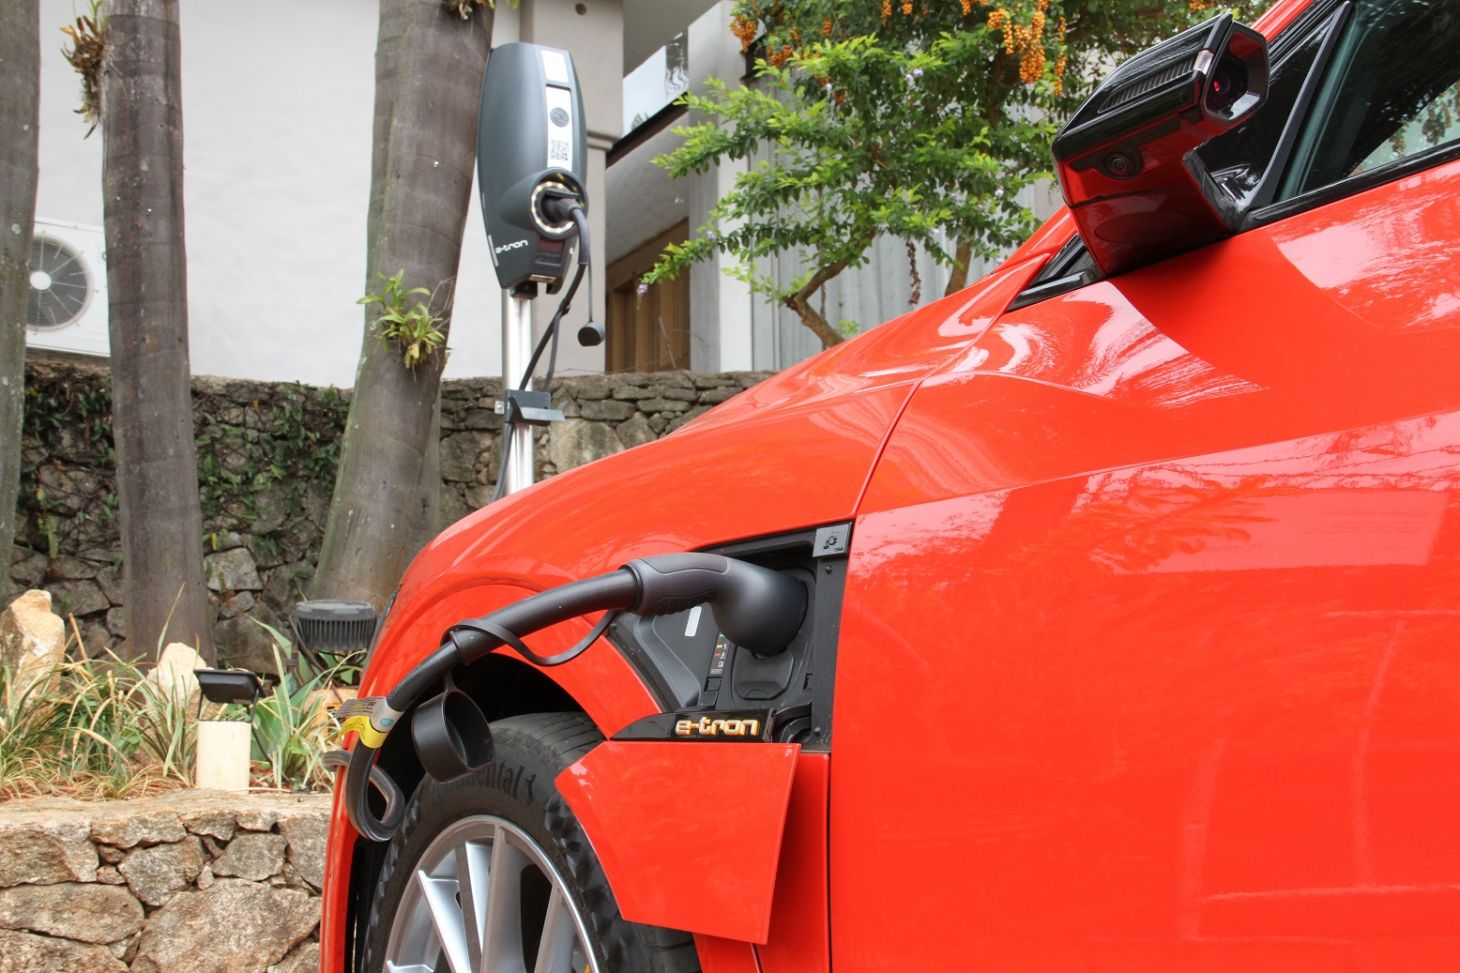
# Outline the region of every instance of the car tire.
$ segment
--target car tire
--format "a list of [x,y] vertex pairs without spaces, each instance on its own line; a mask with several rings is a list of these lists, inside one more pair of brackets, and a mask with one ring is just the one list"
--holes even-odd
[[[582,973],[585,967],[597,973],[692,973],[700,968],[692,939],[687,933],[630,923],[622,918],[600,864],[579,824],[553,785],[556,775],[603,739],[590,720],[580,713],[550,713],[512,717],[493,724],[494,760],[485,770],[444,783],[426,777],[409,800],[399,829],[389,843],[371,905],[364,941],[364,970],[374,973],[392,968],[448,972],[463,964],[474,971],[496,965],[505,954],[507,967],[536,971],[539,950],[552,949],[552,973]],[[485,904],[472,909],[487,930],[487,959],[468,951],[469,925],[462,899],[461,862]],[[512,866],[502,870],[502,884],[491,880],[491,864],[500,860]],[[456,964],[448,963],[446,939],[453,940]]]

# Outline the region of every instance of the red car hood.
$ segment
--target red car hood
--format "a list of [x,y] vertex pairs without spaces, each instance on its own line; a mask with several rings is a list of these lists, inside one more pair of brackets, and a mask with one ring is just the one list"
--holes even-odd
[[1006,265],[972,287],[910,313],[769,378],[665,438],[566,472],[471,514],[443,532],[424,549],[409,568],[396,601],[404,603],[454,579],[485,576],[537,588],[615,568],[627,560],[851,518],[888,434],[916,384],[989,326],[1042,260],[1043,251]]

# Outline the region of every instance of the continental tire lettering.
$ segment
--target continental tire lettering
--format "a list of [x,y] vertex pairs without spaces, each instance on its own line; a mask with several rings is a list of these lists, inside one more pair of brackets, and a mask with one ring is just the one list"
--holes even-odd
[[681,719],[676,722],[674,731],[676,736],[682,737],[747,736],[759,736],[761,723],[759,719],[719,718],[713,719],[705,715],[697,720]]
[[[530,801],[532,797],[532,787],[537,775],[531,775],[524,781],[523,777],[525,768],[520,765],[514,768],[500,761],[494,761],[485,771],[485,779],[489,786],[520,800]],[[524,783],[526,792],[524,797],[523,790]]]

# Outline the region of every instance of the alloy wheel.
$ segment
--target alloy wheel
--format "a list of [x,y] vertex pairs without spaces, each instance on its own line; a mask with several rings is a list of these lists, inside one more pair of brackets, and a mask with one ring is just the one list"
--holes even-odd
[[600,973],[589,944],[586,926],[562,879],[536,842],[516,825],[493,815],[475,815],[454,822],[430,843],[416,865],[393,920],[386,949],[385,971],[392,973]]

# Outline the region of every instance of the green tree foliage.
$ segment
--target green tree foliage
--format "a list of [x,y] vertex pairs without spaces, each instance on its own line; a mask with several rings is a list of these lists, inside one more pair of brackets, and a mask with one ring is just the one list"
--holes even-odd
[[[675,131],[685,139],[679,148],[654,160],[676,178],[733,160],[751,160],[690,241],[668,247],[644,282],[653,284],[719,252],[732,256],[752,289],[790,307],[827,347],[845,337],[812,306],[816,293],[843,270],[866,263],[873,239],[886,233],[922,247],[952,270],[949,293],[964,286],[971,257],[995,258],[1028,235],[1034,218],[1017,200],[1018,192],[1048,172],[1050,142],[1060,121],[1110,64],[1212,13],[1212,0],[1004,0],[739,0],[732,28],[747,49],[759,48],[752,87],[710,80],[705,91],[682,100],[701,120]],[[788,283],[759,272],[767,257],[793,252],[805,271]]]

